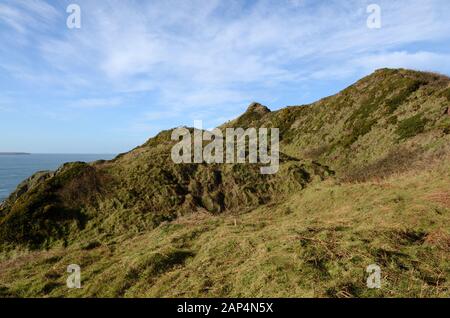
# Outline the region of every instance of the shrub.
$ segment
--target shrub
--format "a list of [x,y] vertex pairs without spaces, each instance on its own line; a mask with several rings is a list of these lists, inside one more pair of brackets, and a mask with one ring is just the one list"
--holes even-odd
[[395,112],[400,105],[405,102],[408,97],[413,93],[419,89],[422,85],[426,84],[427,83],[421,81],[415,80],[409,82],[408,83],[404,89],[398,94],[393,97],[387,101],[386,105],[388,109],[388,112],[391,113]]
[[359,119],[353,123],[353,127],[351,133],[344,138],[341,143],[344,148],[348,147],[358,140],[361,137],[365,135],[370,132],[373,126],[376,122],[376,120],[369,120]]
[[427,121],[425,118],[422,118],[421,114],[418,114],[414,116],[404,120],[399,123],[398,126],[396,133],[398,134],[400,140],[401,140],[416,136],[418,134],[423,132]]

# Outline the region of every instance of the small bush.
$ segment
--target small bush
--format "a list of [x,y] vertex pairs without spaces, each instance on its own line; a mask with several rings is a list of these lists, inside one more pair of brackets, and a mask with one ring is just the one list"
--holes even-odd
[[348,147],[358,140],[361,137],[365,135],[370,132],[373,126],[376,122],[376,120],[364,120],[360,119],[354,123],[351,133],[344,138],[341,143],[343,147]]
[[425,82],[419,81],[412,81],[407,84],[406,88],[401,91],[400,93],[388,100],[386,104],[388,109],[388,112],[391,113],[395,112],[400,105],[405,102],[408,97],[413,93],[419,89],[422,85],[426,84]]
[[416,136],[418,134],[423,132],[427,121],[426,119],[421,117],[421,114],[418,114],[414,116],[404,120],[399,123],[396,133],[398,134],[400,140],[401,140]]

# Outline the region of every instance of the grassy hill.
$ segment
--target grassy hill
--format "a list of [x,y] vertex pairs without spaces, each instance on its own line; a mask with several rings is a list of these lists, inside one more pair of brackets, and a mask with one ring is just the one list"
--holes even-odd
[[[390,297],[410,296],[415,297],[450,296],[450,80],[443,75],[405,70],[381,69],[337,94],[308,105],[286,107],[274,112],[255,102],[242,116],[219,127],[276,127],[280,129],[281,170],[275,175],[261,175],[257,164],[174,164],[170,158],[170,151],[174,143],[170,138],[171,131],[164,131],[141,146],[110,161],[66,164],[56,171],[39,173],[24,182],[0,207],[0,296],[52,296],[65,297],[86,296],[109,297],[117,296],[154,297],[208,296],[357,297],[385,296]],[[82,289],[70,290],[65,286],[66,268],[70,264],[80,264],[82,271]],[[375,263],[382,268],[382,288],[374,290],[366,287],[366,266]]]

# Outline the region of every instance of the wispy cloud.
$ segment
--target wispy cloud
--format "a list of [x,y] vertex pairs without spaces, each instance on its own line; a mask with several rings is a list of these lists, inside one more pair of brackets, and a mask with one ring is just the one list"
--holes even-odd
[[22,35],[27,33],[36,32],[40,29],[48,29],[48,26],[52,24],[57,18],[61,16],[61,13],[56,10],[53,6],[42,0],[26,0],[10,1],[8,0],[0,4],[0,23],[3,23]]
[[121,98],[115,97],[111,98],[85,98],[73,101],[71,101],[68,105],[68,106],[76,108],[92,109],[95,108],[107,108],[120,106],[123,102]]
[[[365,27],[365,1],[349,1],[345,5],[334,3],[320,3],[311,8],[295,9],[306,1],[285,2],[283,6],[277,1],[261,1],[252,5],[244,1],[230,1],[226,3],[219,1],[154,1],[148,4],[118,1],[92,2],[81,1],[84,17],[82,30],[66,31],[62,37],[48,36],[40,40],[40,53],[52,67],[74,73],[92,71],[105,80],[120,82],[125,85],[145,80],[158,82],[160,87],[172,82],[185,83],[187,79],[197,84],[214,84],[222,88],[235,83],[274,84],[295,79],[299,74],[327,68],[321,62],[333,55],[330,60],[370,53],[376,50],[394,48],[405,44],[445,37],[450,28],[441,11],[446,1],[398,1],[394,3],[382,1],[384,28],[374,31]],[[39,17],[52,18],[60,13],[49,4],[38,0],[32,1],[22,1],[14,8],[3,4],[3,14],[15,30],[24,31],[30,20],[37,21],[36,17],[28,15],[34,11]],[[26,13],[19,13],[19,7],[26,8]]]
[[[158,113],[174,120],[159,125],[173,124],[181,118],[189,119],[195,116],[207,116],[211,118],[228,118],[242,108],[242,104],[261,98],[268,101],[284,100],[284,92],[312,86],[317,82],[343,82],[364,75],[380,67],[402,67],[449,72],[450,8],[449,0],[428,0],[376,1],[382,9],[382,29],[369,29],[366,25],[368,1],[264,0],[256,1],[234,0],[195,0],[125,1],[113,0],[95,1],[77,0],[82,10],[82,28],[70,30],[65,27],[65,7],[69,1],[22,0],[18,1],[6,0],[0,7],[0,36],[2,40],[0,67],[19,82],[66,94],[69,99],[63,105],[85,109],[95,109],[123,105],[127,109],[131,98],[140,100],[140,106],[133,109],[135,120],[130,120],[131,125],[143,127],[160,120]],[[175,117],[168,113],[182,113]]]

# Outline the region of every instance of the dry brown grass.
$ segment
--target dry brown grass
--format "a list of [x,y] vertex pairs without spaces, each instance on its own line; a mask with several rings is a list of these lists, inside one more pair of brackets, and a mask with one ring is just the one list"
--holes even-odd
[[425,243],[427,244],[436,246],[448,252],[450,252],[450,234],[449,234],[444,231],[440,229],[433,231],[428,234],[425,239]]
[[438,203],[447,208],[450,208],[450,191],[445,191],[441,192],[433,193],[427,196],[427,199],[433,202],[434,202]]

